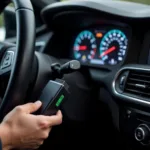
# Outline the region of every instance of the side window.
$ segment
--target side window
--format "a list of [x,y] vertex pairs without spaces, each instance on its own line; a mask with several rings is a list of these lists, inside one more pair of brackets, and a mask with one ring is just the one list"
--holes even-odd
[[[7,14],[9,14],[8,9],[9,10],[8,8],[12,8],[13,9],[14,8],[13,4],[9,4],[11,5],[7,6],[6,10],[7,8],[8,10],[3,12],[6,12],[6,14],[5,16],[4,13],[0,14],[0,41],[4,41],[6,36],[6,31],[8,24],[6,27],[6,24],[5,24],[7,20],[11,19],[11,16],[9,17]],[[5,18],[8,16],[9,18]],[[12,21],[11,23],[13,24]],[[15,20],[14,19],[14,21],[15,21]]]
[[5,38],[5,32],[4,21],[3,14],[1,14],[0,17],[0,41],[3,41]]
[[3,27],[3,15],[0,15],[0,27]]

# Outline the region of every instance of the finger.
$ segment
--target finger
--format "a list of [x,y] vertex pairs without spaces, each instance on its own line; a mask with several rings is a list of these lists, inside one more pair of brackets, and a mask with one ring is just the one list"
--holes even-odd
[[60,110],[59,110],[56,115],[59,116],[61,116],[62,118],[62,114]]
[[61,125],[60,124],[62,123],[62,119],[63,117],[61,111],[58,111],[56,115],[51,116],[47,116],[47,121],[49,122],[49,126]]
[[45,125],[45,127],[49,127],[57,125],[60,125],[62,122],[62,115],[61,111],[58,111],[56,115],[50,116],[40,116],[40,121],[44,128]]
[[22,105],[23,111],[25,111],[27,113],[31,113],[35,112],[42,106],[42,102],[41,101],[37,101],[34,103],[28,103],[24,105]]

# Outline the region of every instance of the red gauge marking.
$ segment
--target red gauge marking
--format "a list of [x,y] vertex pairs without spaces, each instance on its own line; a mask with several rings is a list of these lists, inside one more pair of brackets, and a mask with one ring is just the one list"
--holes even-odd
[[83,51],[87,50],[87,46],[83,46],[85,45],[81,46],[76,46],[75,45],[74,50],[79,51],[77,50],[82,51]]
[[100,55],[100,59],[101,58],[106,55],[116,50],[116,47],[114,46],[108,49]]

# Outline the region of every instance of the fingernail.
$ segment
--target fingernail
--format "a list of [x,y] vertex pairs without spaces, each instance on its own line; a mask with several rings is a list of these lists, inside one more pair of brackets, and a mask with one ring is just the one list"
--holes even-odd
[[58,110],[57,114],[61,114],[61,112],[62,111]]
[[35,104],[39,106],[43,103],[40,101],[36,101]]

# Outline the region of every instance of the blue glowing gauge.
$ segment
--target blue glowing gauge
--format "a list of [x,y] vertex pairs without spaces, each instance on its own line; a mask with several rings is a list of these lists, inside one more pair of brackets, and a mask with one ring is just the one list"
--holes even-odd
[[92,59],[94,59],[97,49],[96,40],[92,32],[86,30],[84,31],[83,31],[76,37],[73,48],[74,54],[75,59],[76,59],[82,62],[87,62]]
[[100,50],[99,48],[100,53],[99,57],[103,62],[105,64],[111,65],[115,65],[122,61],[123,61],[124,57],[125,57],[128,45],[128,40],[126,36],[122,31],[117,29],[112,29],[114,30],[111,30],[105,34],[100,44]]

